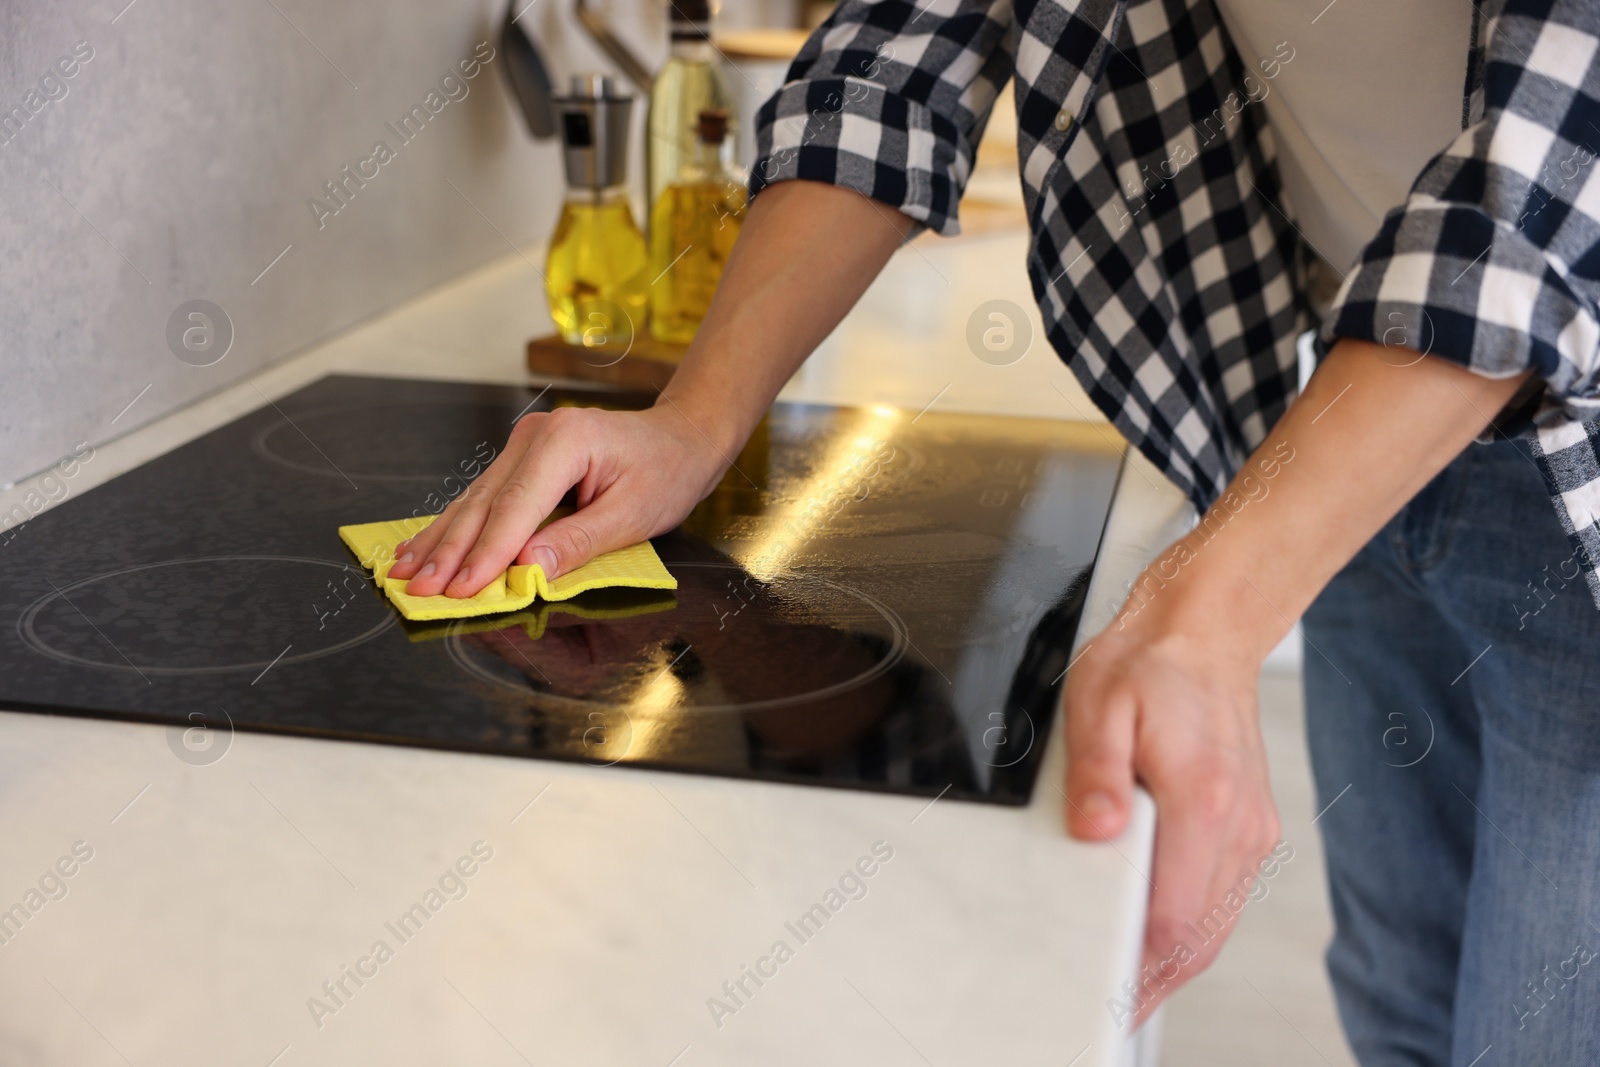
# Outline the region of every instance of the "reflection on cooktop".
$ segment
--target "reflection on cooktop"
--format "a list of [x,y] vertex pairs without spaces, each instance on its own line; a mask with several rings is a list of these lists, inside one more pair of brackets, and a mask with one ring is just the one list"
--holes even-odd
[[400,620],[337,540],[339,524],[438,511],[489,464],[519,415],[568,404],[640,407],[651,398],[615,393],[332,376],[33,519],[0,552],[0,706],[30,710],[342,738],[1016,803],[1029,797],[1121,459],[1090,427],[1068,423],[779,404],[714,493],[655,547],[680,584],[675,593],[607,590],[502,616],[421,625]]
[[[613,591],[614,602],[628,596],[638,603],[636,613],[618,604],[603,628],[564,623],[557,603],[539,633],[523,623],[524,613],[444,624],[453,659],[469,673],[522,694],[542,694],[552,703],[589,709],[640,705],[708,712],[756,712],[839,699],[891,670],[907,650],[903,626],[890,609],[863,592],[824,579],[795,575],[780,583],[757,583],[732,563],[678,562],[671,568],[681,584],[677,594]],[[676,597],[713,603],[735,582],[744,600],[736,626],[712,613],[656,613],[655,606],[671,607]],[[887,638],[864,637],[882,631]]]

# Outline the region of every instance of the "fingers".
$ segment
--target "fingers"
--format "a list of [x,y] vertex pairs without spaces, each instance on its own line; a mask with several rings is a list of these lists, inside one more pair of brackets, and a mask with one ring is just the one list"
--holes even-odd
[[451,502],[430,525],[413,537],[396,546],[396,561],[389,576],[399,579],[412,579],[425,568],[435,548],[447,535],[455,521],[462,513],[483,503],[482,496],[491,495],[506,480],[527,451],[528,444],[536,433],[545,413],[530,413],[518,421],[500,454],[461,495]]
[[568,572],[602,554],[634,544],[648,536],[648,532],[630,507],[627,495],[614,491],[596,498],[590,505],[545,526],[528,539],[516,557],[518,563],[540,565],[549,579]]
[[434,520],[431,524],[412,538],[395,546],[396,561],[389,573],[389,578],[422,581],[431,576],[437,568],[430,560],[438,544],[444,539],[461,516],[466,497],[465,493],[449,505]]
[[1213,647],[1189,631],[1103,631],[1080,655],[1067,680],[1068,825],[1075,837],[1111,837],[1127,825],[1135,779],[1150,791],[1157,809],[1153,864],[1141,970],[1121,1001],[1119,1019],[1125,1027],[1144,1020],[1164,998],[1205,969],[1217,955],[1253,892],[1261,858],[1273,848],[1279,829],[1257,719],[1255,671],[1229,668]]
[[1130,693],[1103,684],[1088,670],[1075,679],[1069,677],[1066,706],[1068,759],[1066,824],[1070,833],[1077,838],[1095,840],[1115,837],[1125,826],[1130,812],[1134,780],[1135,702]]
[[1208,759],[1202,755],[1169,782],[1150,783],[1158,811],[1151,894],[1140,974],[1136,981],[1139,993],[1138,1014],[1141,1021],[1169,995],[1210,966],[1232,932],[1250,897],[1259,872],[1257,864],[1277,840],[1278,823],[1268,792],[1262,791],[1241,765],[1226,759]]
[[397,579],[412,579],[427,568],[427,563],[434,549],[450,530],[455,519],[460,515],[466,493],[449,504],[423,531],[395,547],[396,562],[389,572],[389,577]]
[[409,579],[420,569],[435,545],[444,536],[459,505],[459,498],[450,503],[429,525],[416,535],[395,546],[395,562],[389,573],[392,578]]
[[[1226,822],[1232,806],[1231,788],[1224,777],[1204,785],[1185,783],[1158,793],[1153,787],[1158,812],[1146,937],[1142,963],[1145,970],[1159,969],[1161,961],[1176,956],[1178,966],[1189,971],[1188,978],[1198,973],[1214,954],[1208,935],[1221,947],[1218,923],[1230,916],[1224,907],[1219,916],[1211,913],[1221,873],[1229,869],[1232,850]],[[1169,986],[1177,976],[1169,966],[1158,978]]]
[[[409,590],[419,595],[432,595],[441,591],[454,574],[460,555],[451,558],[439,556],[439,547],[451,538],[474,540],[485,521],[490,503],[522,463],[547,416],[543,412],[525,415],[514,427],[505,447],[495,461],[425,529],[396,549],[398,560],[390,572],[391,577],[411,580]],[[442,573],[448,561],[449,573]]]
[[442,592],[455,598],[474,595],[508,567],[546,516],[553,510],[566,492],[589,472],[594,444],[587,415],[575,409],[561,409],[546,418],[529,443],[515,469],[499,483],[465,506],[429,557],[436,570],[425,579],[414,581],[408,589],[420,596]]

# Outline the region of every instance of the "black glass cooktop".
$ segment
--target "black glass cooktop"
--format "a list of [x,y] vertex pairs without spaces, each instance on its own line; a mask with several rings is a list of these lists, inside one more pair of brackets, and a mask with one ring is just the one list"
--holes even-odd
[[69,501],[20,527],[0,550],[0,707],[164,723],[175,755],[195,764],[224,758],[236,730],[284,733],[1018,803],[1030,794],[1118,471],[1120,454],[1089,427],[1063,422],[778,404],[713,495],[655,547],[680,584],[675,593],[598,591],[565,603],[487,618],[418,625],[400,619],[337,538],[338,525],[437,512],[493,457],[520,413],[561,405],[642,406],[652,398],[628,394],[331,376]]

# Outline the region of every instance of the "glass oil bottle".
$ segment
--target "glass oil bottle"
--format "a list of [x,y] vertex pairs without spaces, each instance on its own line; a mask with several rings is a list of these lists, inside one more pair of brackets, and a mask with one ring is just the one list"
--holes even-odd
[[647,244],[633,217],[625,189],[629,118],[633,97],[618,92],[611,77],[601,75],[575,75],[569,96],[554,100],[560,117],[568,192],[550,244],[545,269],[550,313],[566,343],[590,347],[629,343],[645,326],[649,274]]
[[704,109],[697,115],[695,152],[655,202],[650,219],[651,273],[654,279],[650,287],[651,333],[657,340],[685,345],[693,338],[706,313],[739,232],[746,211],[747,193],[742,181],[725,166],[723,149],[728,137],[728,112],[720,109]]
[[647,126],[647,204],[654,205],[666,187],[695,155],[695,127],[700,111],[710,109],[731,110],[733,105],[711,41],[711,0],[671,0],[670,49],[667,61],[655,78],[650,93]]

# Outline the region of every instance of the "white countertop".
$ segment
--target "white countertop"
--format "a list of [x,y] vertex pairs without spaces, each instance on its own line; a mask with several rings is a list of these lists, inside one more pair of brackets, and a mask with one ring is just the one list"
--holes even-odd
[[[1120,841],[1089,846],[1063,833],[1061,729],[1054,727],[1033,803],[1022,809],[675,774],[239,733],[222,760],[197,768],[174,758],[165,727],[0,712],[0,909],[18,902],[80,840],[94,853],[0,950],[0,1064],[274,1064],[572,1063],[658,1067],[716,1064],[1130,1064],[1134,1051],[1105,1008],[1137,961],[1154,819],[1146,797]],[[921,240],[899,253],[865,300],[784,392],[784,398],[1086,419],[1093,409],[1041,336],[1022,268],[1022,235],[1003,233],[948,241]],[[70,486],[75,494],[330,372],[527,383],[522,344],[549,327],[537,278],[521,254],[508,256],[181,412],[100,447]],[[1085,631],[1104,625],[1129,577],[1189,521],[1189,507],[1141,458],[1129,458],[1085,614]],[[1000,297],[1029,310],[1036,336],[1028,356],[1006,368],[980,362],[965,346],[966,317],[982,302]],[[804,943],[788,928],[879,842],[894,854]],[[388,929],[479,841],[493,852],[407,940]],[[715,1021],[706,1002],[768,954],[779,939],[794,951],[733,1013]],[[321,990],[348,965],[370,973],[334,1001]],[[0,494],[0,509],[35,488],[31,481]],[[381,939],[394,957],[362,964]],[[313,1018],[311,996],[338,1010]]]

